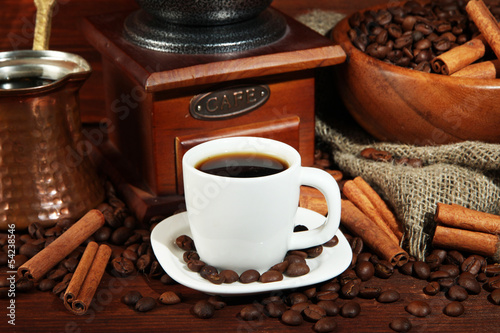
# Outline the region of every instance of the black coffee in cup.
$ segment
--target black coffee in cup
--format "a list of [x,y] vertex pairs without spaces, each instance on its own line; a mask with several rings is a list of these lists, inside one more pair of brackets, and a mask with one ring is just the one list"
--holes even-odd
[[195,166],[198,170],[214,175],[238,178],[246,178],[267,176],[275,174],[287,169],[289,165],[287,162],[274,156],[258,153],[250,153],[246,152],[236,153],[232,152],[232,153],[216,155],[201,161]]

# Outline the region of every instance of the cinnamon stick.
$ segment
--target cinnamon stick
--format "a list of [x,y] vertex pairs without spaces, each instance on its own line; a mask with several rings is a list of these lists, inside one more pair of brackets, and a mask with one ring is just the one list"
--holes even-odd
[[482,57],[483,57],[486,51],[486,42],[482,36],[479,36],[440,55],[436,57],[431,61],[431,65],[434,72],[449,75],[454,73],[473,63]]
[[495,18],[491,13],[485,4],[482,0],[470,0],[467,4],[465,8],[470,18],[475,24],[482,35],[497,57],[500,58],[500,28]]
[[499,237],[491,234],[447,227],[439,225],[436,228],[432,241],[434,246],[468,252],[491,257],[498,261],[500,258],[500,246]]
[[449,204],[438,203],[435,215],[435,221],[442,224],[446,225],[446,226],[492,234],[500,234],[500,216],[469,209],[459,205],[454,204],[448,205]]
[[381,216],[374,205],[370,200],[357,185],[353,180],[349,180],[345,182],[342,192],[345,196],[353,203],[367,216],[384,232],[386,233],[388,237],[395,245],[399,244],[399,239],[394,233]]
[[102,213],[96,209],[92,209],[60,236],[46,247],[21,266],[18,269],[18,276],[27,278],[36,281],[41,278],[51,269],[74,250],[96,231],[103,226],[105,221]]
[[497,60],[485,61],[479,62],[465,67],[452,74],[451,76],[456,77],[461,77],[483,79],[494,79],[498,77],[498,73],[500,73],[500,60],[496,59]]
[[397,221],[395,216],[386,203],[379,195],[363,178],[358,176],[353,179],[354,182],[363,193],[370,201],[376,209],[377,213],[381,216],[385,223],[387,224],[398,239],[399,242],[403,236],[403,229],[401,224]]
[[409,256],[407,252],[402,249],[399,245],[395,244],[393,240],[368,217],[349,200],[342,199],[341,204],[341,223],[352,233],[362,238],[364,243],[368,245],[377,255],[384,259],[389,261],[393,265],[401,266],[407,262],[408,262]]
[[107,264],[111,255],[112,251],[110,247],[104,244],[99,246],[94,242],[89,243],[75,272],[68,286],[64,295],[64,303],[67,309],[74,313],[74,314],[81,315],[85,314],[88,310],[95,293],[103,275]]

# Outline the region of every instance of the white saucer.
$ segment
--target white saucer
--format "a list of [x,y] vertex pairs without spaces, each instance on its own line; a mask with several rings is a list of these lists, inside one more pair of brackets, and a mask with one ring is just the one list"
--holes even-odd
[[[311,259],[306,259],[311,271],[307,275],[296,277],[285,277],[282,281],[266,283],[256,282],[245,284],[238,282],[216,285],[201,277],[198,273],[190,271],[183,259],[184,251],[177,247],[175,241],[178,236],[185,235],[191,236],[186,212],[172,216],[159,223],[151,233],[151,241],[152,247],[158,261],[168,275],[179,283],[196,290],[211,294],[225,296],[251,294],[266,292],[277,290],[290,289],[319,283],[335,277],[342,273],[350,265],[352,258],[352,250],[345,237],[340,230],[336,232],[339,242],[335,247],[324,247],[321,255]],[[315,228],[324,223],[325,217],[311,210],[299,208],[296,217],[295,225],[304,225],[311,229]]]

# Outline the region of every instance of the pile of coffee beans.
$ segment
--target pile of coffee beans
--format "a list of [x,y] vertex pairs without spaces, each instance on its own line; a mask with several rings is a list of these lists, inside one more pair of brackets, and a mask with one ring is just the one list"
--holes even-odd
[[[468,18],[465,8],[468,1],[462,0],[432,0],[428,3],[423,5],[416,1],[408,1],[401,6],[390,7],[374,11],[357,12],[349,18],[350,29],[348,35],[354,46],[360,50],[373,57],[391,64],[426,72],[432,72],[430,63],[435,57],[449,50],[470,40],[478,34],[478,30],[474,23]],[[490,10],[498,21],[500,15],[500,6],[492,3]]]
[[[196,251],[196,247],[192,238],[187,235],[181,235],[176,238],[176,244],[180,249],[184,250],[183,259],[190,270],[199,273],[201,277],[215,284],[229,284],[238,281],[245,284],[256,282],[266,283],[282,281],[284,276],[291,277],[295,277],[302,276],[309,273],[310,269],[305,259],[317,258],[323,251],[323,246],[328,247],[332,247],[338,244],[338,239],[336,235],[329,241],[324,244],[306,249],[289,251],[282,262],[275,264],[267,271],[261,274],[256,269],[250,269],[245,271],[239,275],[235,271],[226,269],[219,272],[217,268],[203,262]],[[298,232],[308,230],[306,226],[300,225],[294,227],[294,232]]]

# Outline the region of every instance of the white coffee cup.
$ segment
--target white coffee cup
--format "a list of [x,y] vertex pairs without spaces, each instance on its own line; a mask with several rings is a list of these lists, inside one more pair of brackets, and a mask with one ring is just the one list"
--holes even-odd
[[[279,141],[253,137],[233,137],[213,140],[197,145],[186,152],[182,160],[185,197],[189,225],[195,245],[201,260],[221,270],[230,269],[240,273],[249,269],[255,269],[262,273],[283,260],[288,250],[303,249],[323,244],[332,238],[338,229],[340,221],[340,192],[336,181],[326,172],[316,168],[302,167],[300,154],[292,147]],[[288,168],[276,174],[261,177],[243,178],[220,176],[207,173],[195,168],[199,163],[211,157],[234,152],[257,154],[261,153],[277,157],[288,164]],[[294,218],[297,212],[301,185],[312,186],[321,191],[327,200],[328,214],[325,223],[316,229],[294,233]]]

